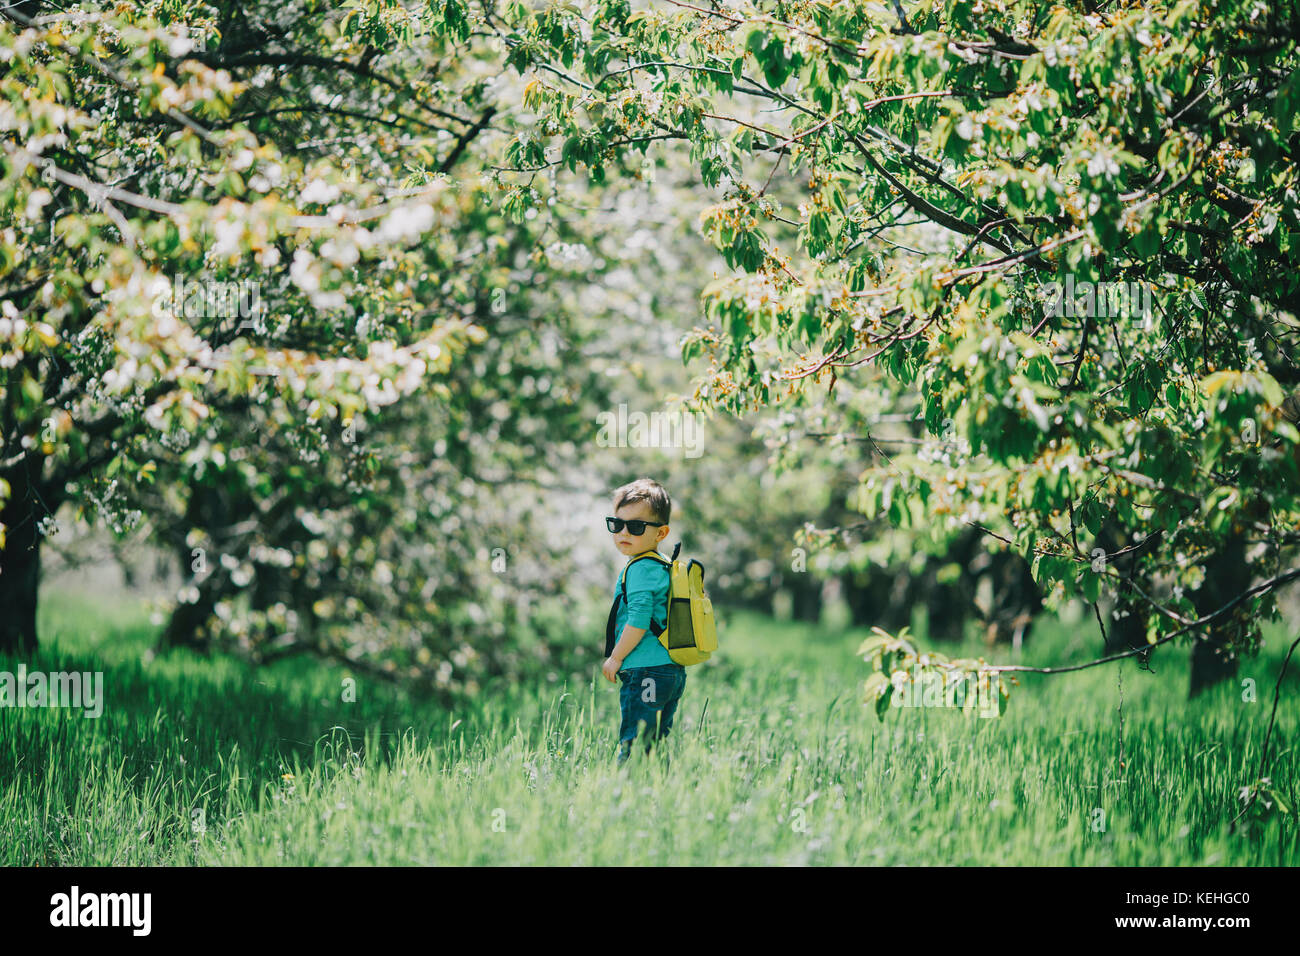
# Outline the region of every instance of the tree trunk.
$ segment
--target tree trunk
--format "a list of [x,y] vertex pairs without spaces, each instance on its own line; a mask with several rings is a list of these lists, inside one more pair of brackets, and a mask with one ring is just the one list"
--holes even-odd
[[992,585],[990,607],[984,617],[986,642],[991,646],[1001,643],[1010,643],[1014,652],[1020,651],[1032,628],[1034,620],[1043,611],[1042,596],[1032,574],[1031,565],[1018,553],[1009,550],[988,555],[988,562],[981,562],[978,556],[971,566],[972,570],[982,563],[987,570],[987,576]]
[[[927,635],[930,640],[941,642],[956,642],[964,638],[966,620],[978,610],[974,602],[974,585],[970,569],[976,557],[980,532],[976,529],[969,529],[953,539],[945,553],[928,557],[921,579],[921,587],[927,610]],[[956,564],[960,570],[952,580],[939,581],[940,570],[951,564]]]
[[218,587],[223,575],[217,564],[219,557],[216,548],[208,547],[212,553],[205,555],[205,561],[212,562],[201,581],[193,565],[195,557],[187,536],[190,529],[220,527],[225,523],[228,515],[223,496],[216,490],[205,486],[196,486],[188,501],[184,517],[171,543],[175,550],[181,580],[195,586],[198,592],[198,599],[191,603],[179,603],[173,610],[166,627],[158,637],[157,647],[160,651],[180,647],[207,653],[207,642],[200,637],[200,628],[212,618],[216,603],[220,596]]
[[1234,677],[1238,670],[1238,659],[1234,656],[1227,656],[1228,642],[1220,631],[1212,630],[1210,640],[1198,641],[1194,646],[1191,660],[1189,690],[1188,697],[1193,697],[1210,686]]
[[30,658],[37,651],[38,643],[36,620],[40,575],[40,555],[41,537],[36,524],[45,514],[44,508],[37,505],[25,468],[21,466],[5,476],[10,483],[10,495],[0,513],[0,521],[5,525],[6,539],[4,548],[0,553],[0,653]]
[[[1119,617],[1112,616],[1106,619],[1104,649],[1109,654],[1149,647],[1147,636],[1149,608],[1144,601],[1134,599],[1135,593],[1129,584],[1115,582],[1107,577],[1104,590],[1113,592],[1112,614],[1119,613]],[[1100,548],[1108,555],[1115,555],[1133,544],[1130,533],[1111,515],[1104,520],[1092,546],[1086,546],[1081,542],[1080,547],[1090,559],[1094,548]],[[1110,565],[1123,579],[1136,575],[1138,562],[1148,549],[1144,548],[1110,558]],[[1150,658],[1148,654],[1139,656],[1139,662]]]
[[793,620],[814,623],[819,622],[822,608],[822,583],[809,572],[795,572],[784,576],[784,586],[788,589],[792,599],[791,614]]
[[163,632],[159,635],[157,646],[160,651],[180,647],[186,647],[192,650],[205,653],[208,649],[206,641],[202,641],[199,636],[200,628],[210,620],[214,612],[216,597],[211,587],[199,586],[199,599],[193,603],[179,603],[173,611]]
[[910,577],[905,570],[892,574],[890,569],[870,566],[842,574],[842,592],[851,611],[853,626],[865,628],[879,626],[892,633],[910,622],[910,605],[906,598],[906,592]]
[[[1234,638],[1242,634],[1247,624],[1245,602],[1243,602],[1207,626],[1209,640],[1197,640],[1193,649],[1190,671],[1189,697],[1193,697],[1210,686],[1234,677],[1238,671],[1238,659],[1231,647]],[[1241,534],[1234,534],[1225,547],[1207,562],[1204,581],[1192,600],[1200,617],[1218,610],[1250,587],[1250,572],[1244,557],[1245,545]]]

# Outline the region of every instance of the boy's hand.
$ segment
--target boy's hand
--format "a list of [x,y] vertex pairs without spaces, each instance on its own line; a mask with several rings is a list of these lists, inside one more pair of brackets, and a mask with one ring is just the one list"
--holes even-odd
[[612,656],[607,658],[602,667],[602,674],[611,682],[616,682],[617,678],[617,674],[621,666],[622,662]]

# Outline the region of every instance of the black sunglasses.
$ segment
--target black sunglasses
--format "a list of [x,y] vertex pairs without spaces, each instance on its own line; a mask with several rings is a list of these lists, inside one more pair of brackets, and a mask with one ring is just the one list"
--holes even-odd
[[639,536],[645,532],[647,525],[662,527],[663,523],[635,519],[627,520],[615,517],[606,517],[607,529],[612,533],[618,533],[626,526],[630,534],[634,536]]

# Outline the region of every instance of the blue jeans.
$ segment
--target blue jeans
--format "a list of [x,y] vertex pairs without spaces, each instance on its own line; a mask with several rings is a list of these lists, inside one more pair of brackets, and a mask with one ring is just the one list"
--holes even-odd
[[646,724],[644,736],[647,753],[655,740],[668,736],[686,681],[686,670],[683,665],[671,663],[657,666],[624,668],[617,673],[623,685],[620,689],[621,724],[619,733],[620,751],[625,754],[639,734],[642,721]]

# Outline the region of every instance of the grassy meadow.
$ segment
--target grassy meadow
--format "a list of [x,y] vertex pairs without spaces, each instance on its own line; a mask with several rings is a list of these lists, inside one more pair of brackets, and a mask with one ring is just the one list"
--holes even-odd
[[[868,666],[854,654],[866,632],[812,627],[722,610],[721,653],[691,670],[668,752],[672,764],[639,755],[621,770],[612,760],[619,713],[615,686],[594,678],[577,686],[545,682],[490,692],[451,713],[360,676],[356,703],[342,702],[343,667],[294,658],[257,671],[227,658],[145,654],[157,635],[143,607],[48,591],[42,612],[43,651],[30,670],[105,670],[106,706],[99,720],[56,709],[0,709],[0,863],[7,865],[604,865],[648,864],[1063,865],[1294,865],[1300,857],[1296,817],[1277,812],[1229,835],[1240,787],[1255,777],[1287,634],[1276,628],[1262,656],[1243,662],[1242,675],[1256,681],[1258,701],[1245,703],[1240,682],[1187,702],[1187,649],[1160,650],[1151,675],[1128,663],[1122,671],[1124,773],[1120,773],[1120,672],[1114,665],[1062,676],[1022,676],[1002,719],[979,719],[940,709],[893,710],[880,722],[860,697]],[[1292,661],[1272,743],[1272,781],[1292,812],[1296,805],[1300,662]],[[1081,661],[1097,655],[1096,627],[1044,618],[1025,649],[1024,664]]]

